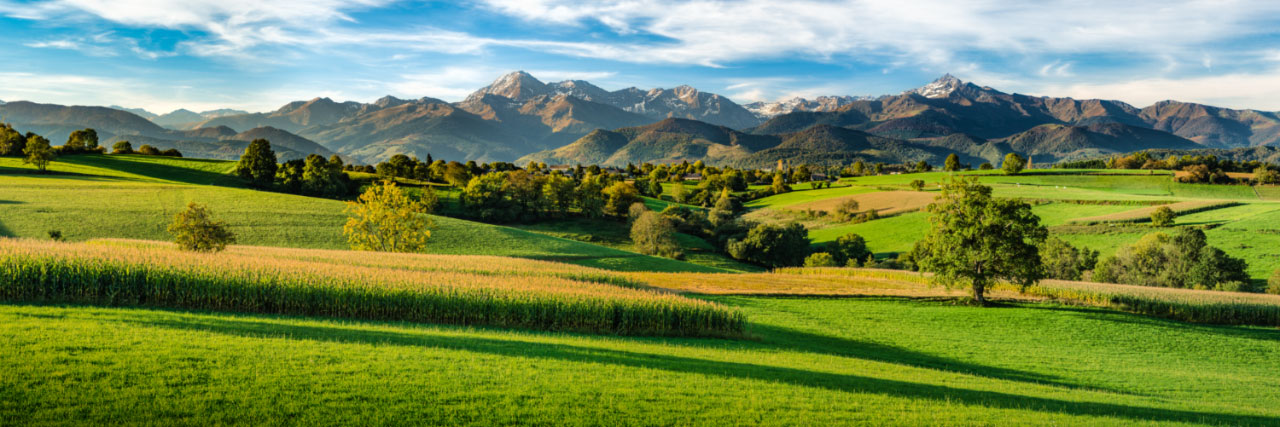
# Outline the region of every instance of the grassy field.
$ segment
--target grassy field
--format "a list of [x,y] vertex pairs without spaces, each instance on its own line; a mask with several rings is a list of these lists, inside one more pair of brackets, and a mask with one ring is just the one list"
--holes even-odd
[[[232,162],[145,156],[66,156],[51,165],[52,175],[35,175],[16,158],[0,158],[0,237],[46,237],[49,230],[59,230],[69,240],[77,241],[108,237],[159,240],[171,238],[165,229],[175,213],[192,201],[208,205],[217,217],[226,221],[241,244],[309,248],[344,249],[348,247],[340,228],[345,221],[344,202],[241,188],[241,181],[224,173],[232,169]],[[622,270],[712,271],[717,269],[516,229],[434,215],[435,228],[427,249],[429,253],[510,256],[563,261],[589,266]]]
[[15,424],[56,424],[72,419],[89,424],[374,424],[412,422],[427,424],[718,424],[1079,425],[1273,425],[1280,422],[1280,350],[1275,329],[1191,325],[1096,309],[1039,304],[1010,304],[1002,308],[976,308],[929,300],[725,297],[711,299],[743,310],[751,320],[752,340],[622,338],[386,323],[66,306],[0,305],[0,363],[7,367],[0,379],[0,418]]
[[[1021,198],[1036,203],[1033,209],[1053,232],[1069,242],[1099,250],[1104,257],[1158,229],[1130,226],[1067,226],[1063,225],[1142,221],[1158,205],[1169,205],[1184,213],[1175,220],[1179,226],[1207,226],[1210,243],[1249,263],[1249,274],[1255,281],[1262,282],[1280,267],[1280,255],[1270,249],[1280,245],[1280,234],[1272,221],[1280,220],[1280,204],[1268,200],[1276,187],[1258,186],[1187,184],[1174,182],[1168,171],[1078,170],[1041,169],[1010,176],[994,171],[970,171],[961,175],[978,177],[982,183],[991,186],[997,197]],[[850,187],[802,191],[764,198],[747,204],[755,210],[745,217],[765,221],[800,221],[810,229],[811,240],[816,244],[828,242],[848,233],[857,233],[865,238],[870,249],[882,256],[907,251],[928,231],[927,215],[919,211],[858,224],[839,224],[830,219],[800,217],[788,212],[788,208],[823,207],[847,197],[888,198],[886,190],[904,189],[915,179],[926,181],[926,193],[936,194],[936,184],[948,180],[951,174],[940,172],[927,173],[871,176],[842,179]],[[911,207],[919,206],[917,201],[903,201]]]
[[[438,216],[430,254],[406,255],[343,252],[341,202],[248,190],[226,175],[230,163],[168,158],[73,156],[54,164],[57,175],[32,176],[14,159],[0,159],[0,235],[43,238],[48,229],[61,229],[72,244],[0,239],[0,425],[139,424],[151,425],[318,424],[845,425],[1280,425],[1280,333],[1273,328],[1210,325],[1218,321],[1280,325],[1280,296],[1049,281],[1025,294],[998,287],[996,307],[980,308],[957,303],[962,290],[927,285],[923,276],[891,270],[797,269],[742,274],[725,271],[748,268],[710,252],[700,238],[677,236],[700,265],[630,253],[622,223],[553,222],[513,229]],[[1118,204],[1038,203],[1034,212],[1066,237],[1112,248],[1133,241],[1151,228],[1067,225],[1072,219],[1113,214],[1219,191],[1147,188],[1146,175],[1120,190],[1091,187],[1116,176],[1045,175],[1037,171],[1026,176],[1040,182],[995,182],[998,194],[1025,194],[1037,200],[1118,200]],[[1279,261],[1270,249],[1280,246],[1280,205],[1253,200],[1237,206],[1185,215],[1178,222],[1209,226],[1210,242],[1249,259],[1254,278]],[[234,246],[219,254],[176,253],[163,244],[117,240],[85,242],[102,236],[167,240],[163,226],[186,201],[208,203],[247,244],[288,248]],[[914,212],[863,223],[815,229],[810,236],[819,242],[857,231],[880,254],[905,250],[926,231],[926,213]],[[899,187],[906,176],[875,177],[877,184],[793,192],[756,202],[759,209],[783,208]],[[1042,197],[1056,177],[1076,178],[1080,187],[1054,186],[1060,197]]]

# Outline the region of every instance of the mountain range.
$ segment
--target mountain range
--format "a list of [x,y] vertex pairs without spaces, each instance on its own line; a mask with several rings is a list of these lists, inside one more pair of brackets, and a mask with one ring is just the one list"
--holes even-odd
[[0,117],[23,130],[36,131],[58,141],[77,128],[93,127],[108,141],[126,139],[163,148],[177,148],[189,156],[235,158],[250,138],[268,137],[284,159],[312,153],[337,154],[357,163],[373,163],[397,154],[461,160],[620,165],[650,161],[704,161],[714,164],[768,166],[780,159],[814,163],[847,163],[857,159],[898,163],[924,160],[936,163],[955,152],[967,163],[998,162],[1007,152],[1018,152],[1044,162],[1150,149],[1187,150],[1205,148],[1225,149],[1280,145],[1280,117],[1274,112],[1232,109],[1166,100],[1141,109],[1116,100],[1057,98],[1006,93],[946,75],[926,85],[899,94],[874,97],[832,96],[740,105],[726,97],[689,87],[606,90],[580,79],[545,83],[520,70],[503,76],[456,103],[433,98],[403,99],[387,96],[370,103],[340,102],[325,98],[291,102],[274,111],[255,114],[226,109],[197,113],[181,109],[161,116],[134,109],[48,105],[22,101],[0,104]]

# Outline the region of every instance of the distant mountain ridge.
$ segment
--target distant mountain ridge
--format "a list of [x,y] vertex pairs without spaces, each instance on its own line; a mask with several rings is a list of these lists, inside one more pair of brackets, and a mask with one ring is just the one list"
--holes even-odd
[[227,127],[215,127],[190,130],[173,130],[162,127],[152,121],[125,110],[109,107],[66,106],[18,101],[0,105],[0,116],[23,132],[34,132],[46,137],[55,145],[65,142],[72,131],[91,127],[98,132],[100,143],[109,148],[116,141],[129,140],[135,149],[146,143],[161,149],[176,148],[186,156],[222,159],[238,158],[250,141],[257,138],[267,138],[280,148],[276,152],[282,160],[304,157],[313,153],[329,156],[335,153],[312,141],[278,129],[262,127],[239,132]]
[[255,114],[226,109],[195,113],[184,109],[148,119],[146,110],[54,106],[19,101],[0,105],[0,112],[7,120],[59,139],[77,128],[92,127],[113,136],[207,144],[237,140],[253,129],[259,135],[276,135],[283,149],[339,154],[354,162],[375,163],[396,154],[461,160],[624,164],[648,161],[703,160],[710,163],[761,162],[785,157],[795,161],[838,162],[858,158],[888,162],[937,161],[954,151],[967,162],[997,162],[1010,151],[1035,156],[1038,161],[1055,161],[1147,149],[1230,148],[1280,144],[1280,116],[1273,112],[1231,109],[1166,100],[1141,109],[1116,100],[1059,98],[1006,93],[947,75],[918,88],[879,97],[832,96],[740,105],[726,97],[687,86],[643,90],[634,87],[609,91],[581,79],[545,83],[524,71],[508,73],[456,103],[433,98],[403,99],[387,96],[370,103],[317,98],[291,102],[274,111]]

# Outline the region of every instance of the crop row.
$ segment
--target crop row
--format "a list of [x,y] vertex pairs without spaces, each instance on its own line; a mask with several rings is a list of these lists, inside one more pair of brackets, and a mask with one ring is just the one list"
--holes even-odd
[[152,307],[505,327],[632,335],[721,336],[741,334],[746,322],[741,312],[721,305],[654,290],[635,288],[623,278],[610,278],[606,272],[545,262],[505,258],[434,255],[402,255],[246,247],[234,247],[224,253],[201,254],[178,251],[167,244],[139,242],[61,243],[0,238],[0,300],[8,301]]

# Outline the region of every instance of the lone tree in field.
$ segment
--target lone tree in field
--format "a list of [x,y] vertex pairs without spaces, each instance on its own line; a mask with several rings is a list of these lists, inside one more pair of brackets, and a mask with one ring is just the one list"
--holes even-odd
[[662,214],[647,210],[643,210],[638,215],[632,225],[630,232],[630,237],[640,252],[649,255],[656,255],[680,260],[684,255],[675,239],[675,227],[671,220]]
[[1151,222],[1154,227],[1169,227],[1174,225],[1176,214],[1172,209],[1166,206],[1161,206],[1151,213]]
[[954,172],[960,170],[960,164],[959,159],[957,154],[953,153],[946,157],[944,164],[944,170],[948,172]]
[[362,250],[388,252],[418,252],[424,249],[428,240],[431,236],[430,228],[433,224],[428,216],[429,210],[427,206],[411,199],[393,182],[385,181],[370,187],[354,202],[347,202],[346,212],[350,215],[343,229],[353,250]]
[[985,290],[997,280],[1005,280],[1025,287],[1034,284],[1044,276],[1038,245],[1046,239],[1047,230],[1032,211],[1029,204],[1016,200],[992,198],[990,187],[979,185],[975,179],[956,178],[944,186],[942,193],[929,207],[931,227],[926,237],[915,245],[912,255],[922,270],[935,273],[934,279],[945,284],[971,287],[974,303],[986,304]]
[[174,235],[175,241],[181,249],[202,252],[215,252],[224,250],[227,245],[235,242],[234,235],[228,230],[224,222],[213,220],[210,212],[205,206],[191,202],[184,211],[180,212],[176,215],[173,223],[168,227],[168,231]]
[[1012,175],[1020,173],[1026,167],[1026,160],[1021,157],[1017,154],[1011,152],[1006,155],[1001,167],[1004,173],[1008,175]]
[[276,156],[268,141],[264,139],[255,139],[249,145],[241,157],[236,167],[236,174],[243,179],[250,181],[255,187],[266,188],[273,184],[278,166]]
[[22,153],[26,156],[22,162],[36,166],[40,173],[46,173],[48,164],[53,161],[56,157],[48,139],[38,135],[31,135],[27,140]]

